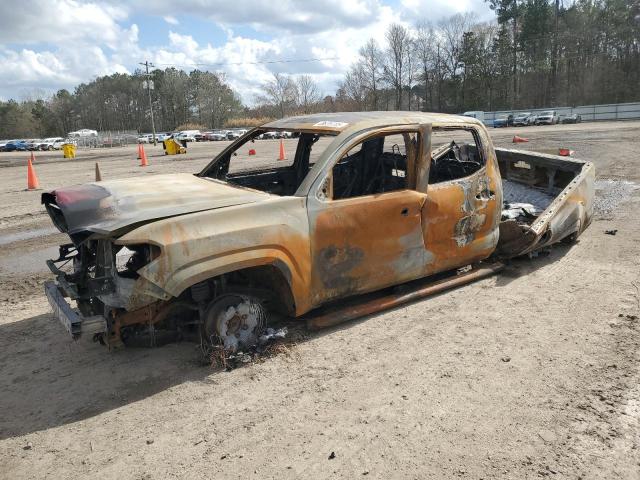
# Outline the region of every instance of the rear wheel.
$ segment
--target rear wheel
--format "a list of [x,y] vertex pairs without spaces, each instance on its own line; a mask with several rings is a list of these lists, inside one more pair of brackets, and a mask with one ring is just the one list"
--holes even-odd
[[223,345],[225,350],[234,351],[252,346],[257,343],[258,337],[266,325],[266,312],[261,300],[255,297],[238,293],[228,293],[220,296],[210,302],[205,312],[204,327],[204,332],[208,341],[215,344],[216,337]]

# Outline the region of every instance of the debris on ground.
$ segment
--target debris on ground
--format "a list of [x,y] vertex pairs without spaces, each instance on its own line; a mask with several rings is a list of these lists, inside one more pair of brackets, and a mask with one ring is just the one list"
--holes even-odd
[[241,366],[255,361],[262,357],[271,356],[279,354],[288,351],[288,346],[280,343],[288,334],[288,330],[286,326],[278,329],[270,328],[265,328],[262,333],[258,337],[256,343],[245,348],[244,351],[234,351],[227,348],[227,343],[213,346],[209,352],[210,364],[215,367],[221,368],[227,371],[232,370]]
[[336,457],[335,453],[336,452],[332,451],[329,456],[328,458],[329,460],[337,458]]
[[618,230],[616,229],[612,229],[610,230],[605,230],[605,234],[614,236],[616,235]]
[[283,327],[276,330],[272,328],[267,328],[263,334],[258,338],[258,345],[265,345],[270,342],[279,339],[284,339],[288,332],[287,327]]

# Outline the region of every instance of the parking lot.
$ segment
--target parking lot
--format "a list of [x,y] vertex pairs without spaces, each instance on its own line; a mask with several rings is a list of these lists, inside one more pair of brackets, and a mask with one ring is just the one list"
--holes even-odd
[[[41,191],[25,191],[28,152],[0,153],[0,201],[6,206],[0,214],[0,300],[4,314],[0,320],[0,470],[10,478],[198,478],[540,478],[637,478],[640,474],[640,348],[640,258],[639,185],[640,121],[488,129],[497,147],[511,147],[514,134],[529,139],[516,148],[540,151],[568,148],[597,167],[597,218],[574,247],[556,247],[547,255],[515,261],[503,274],[418,302],[316,334],[295,328],[289,344],[280,354],[227,373],[202,364],[197,346],[186,342],[153,349],[129,349],[112,353],[87,339],[72,343],[60,325],[51,320],[41,284],[49,275],[44,263],[66,237],[54,230],[39,202],[40,193],[60,186],[93,181],[97,161],[104,180],[176,172],[197,172],[230,142],[191,143],[185,155],[165,156],[161,146],[145,145],[150,166],[140,168],[135,146],[106,149],[79,149],[77,159],[64,160],[60,151],[36,152],[35,167]],[[278,140],[255,141],[255,162],[270,161]]]

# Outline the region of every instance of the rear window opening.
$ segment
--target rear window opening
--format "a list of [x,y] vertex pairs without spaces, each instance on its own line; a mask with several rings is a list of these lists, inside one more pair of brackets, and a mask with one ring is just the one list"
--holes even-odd
[[225,151],[210,164],[199,176],[221,180],[234,185],[250,188],[281,196],[293,195],[296,191],[313,165],[332,140],[334,135],[290,130],[269,131],[257,128],[229,150]]

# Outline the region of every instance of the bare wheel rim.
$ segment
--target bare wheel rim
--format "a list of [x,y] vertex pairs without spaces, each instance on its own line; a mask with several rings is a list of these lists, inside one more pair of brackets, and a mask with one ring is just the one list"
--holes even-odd
[[207,309],[205,316],[205,333],[209,342],[216,343],[216,339],[224,346],[225,350],[236,351],[256,344],[259,336],[266,324],[266,312],[258,298],[239,294],[227,294],[214,299]]

